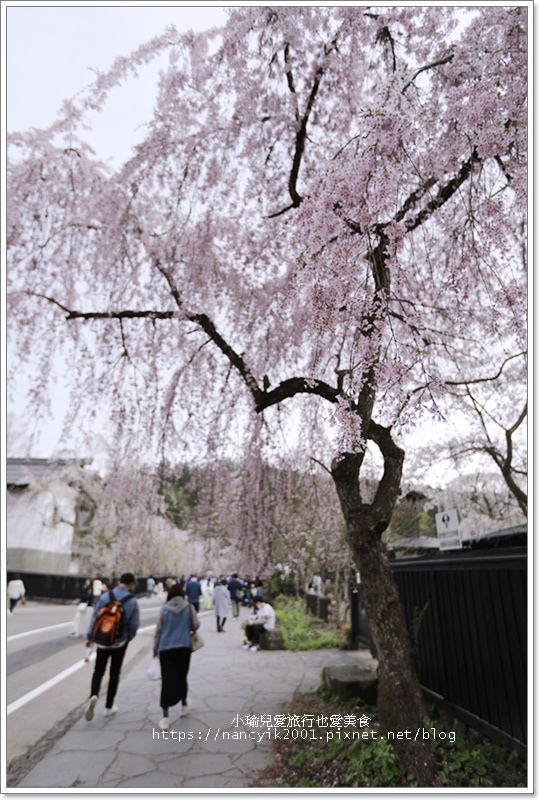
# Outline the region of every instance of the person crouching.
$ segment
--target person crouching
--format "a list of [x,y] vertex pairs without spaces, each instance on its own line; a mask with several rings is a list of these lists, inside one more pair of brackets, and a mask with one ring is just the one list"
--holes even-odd
[[259,643],[261,634],[265,631],[274,630],[275,626],[275,612],[272,606],[263,600],[255,599],[254,604],[253,613],[249,618],[245,629],[245,633],[247,641],[244,645],[244,649],[249,649],[253,651],[259,651],[260,647]]

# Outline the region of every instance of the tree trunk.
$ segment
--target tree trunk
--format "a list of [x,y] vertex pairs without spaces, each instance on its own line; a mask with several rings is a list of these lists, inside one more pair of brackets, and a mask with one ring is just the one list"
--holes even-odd
[[399,491],[404,453],[392,441],[389,430],[376,426],[372,433],[384,457],[384,473],[378,487],[374,501],[370,504],[362,504],[358,479],[364,454],[344,454],[332,463],[332,474],[345,518],[348,542],[361,576],[362,588],[370,629],[376,645],[378,661],[378,707],[382,734],[389,732],[402,733],[404,738],[393,740],[393,746],[408,773],[414,775],[420,786],[433,786],[437,764],[428,744],[421,738],[425,712],[420,685],[414,668],[410,641],[400,600],[381,536],[388,525]]
[[335,606],[335,623],[338,628],[341,628],[340,599],[340,593],[341,589],[340,582],[340,570],[339,566],[336,570],[334,584]]

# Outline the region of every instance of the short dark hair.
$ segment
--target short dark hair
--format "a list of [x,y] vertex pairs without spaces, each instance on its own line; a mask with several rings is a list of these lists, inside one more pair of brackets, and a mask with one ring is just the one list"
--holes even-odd
[[130,572],[126,572],[121,575],[120,579],[120,583],[126,585],[130,584],[135,583],[135,578],[134,574]]
[[185,597],[185,591],[184,587],[182,583],[175,583],[169,588],[167,596],[167,602],[171,599],[176,596]]

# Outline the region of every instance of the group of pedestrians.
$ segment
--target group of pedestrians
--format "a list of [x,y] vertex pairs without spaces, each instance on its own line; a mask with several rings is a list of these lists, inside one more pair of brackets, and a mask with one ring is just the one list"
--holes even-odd
[[[98,598],[94,593],[94,581],[87,579],[81,591],[80,606],[93,607],[93,612],[87,632],[87,647],[96,646],[96,659],[85,716],[89,722],[93,719],[103,679],[110,664],[109,681],[106,697],[104,715],[111,716],[118,711],[115,701],[122,666],[129,643],[136,636],[140,623],[139,605],[135,595],[136,581],[133,573],[124,573],[116,587],[101,592]],[[159,660],[161,679],[160,703],[162,715],[160,728],[169,728],[169,714],[172,707],[179,705],[182,716],[188,708],[188,679],[194,634],[200,626],[199,613],[201,600],[204,596],[202,580],[195,576],[190,576],[187,580],[166,579],[167,592],[165,602],[160,608],[153,643],[153,658]],[[225,632],[225,624],[232,604],[234,616],[238,616],[240,605],[246,596],[244,583],[235,572],[230,578],[221,576],[213,582],[213,603],[218,633]],[[260,636],[266,630],[272,630],[275,625],[274,609],[257,592],[251,599],[251,613],[247,621],[243,647],[255,651],[260,649]]]
[[[96,646],[96,660],[91,682],[90,696],[86,708],[85,717],[89,722],[93,719],[103,679],[109,665],[109,680],[106,697],[104,715],[111,716],[118,711],[115,701],[122,666],[129,643],[136,636],[140,623],[140,611],[135,593],[136,581],[133,573],[124,573],[116,587],[103,593],[95,604],[87,633],[87,647]],[[169,583],[165,605],[161,607],[154,637],[153,656],[159,658],[161,674],[161,689],[160,704],[162,711],[161,727],[169,728],[169,709],[179,703],[183,714],[188,704],[187,698],[188,688],[187,679],[190,663],[193,632],[199,628],[200,622],[196,611],[187,599],[184,584],[173,580]],[[118,621],[118,629],[114,640],[113,618]],[[104,639],[107,635],[111,637],[110,641]]]

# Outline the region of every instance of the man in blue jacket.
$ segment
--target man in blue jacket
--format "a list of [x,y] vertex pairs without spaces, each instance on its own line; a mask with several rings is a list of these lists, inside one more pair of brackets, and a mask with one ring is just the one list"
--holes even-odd
[[[116,713],[118,709],[114,702],[119,682],[121,669],[128,644],[135,636],[139,627],[140,619],[138,602],[133,593],[136,583],[133,573],[124,573],[120,579],[119,585],[111,591],[115,600],[123,601],[124,613],[124,620],[121,632],[122,636],[119,642],[110,646],[97,645],[96,661],[91,686],[91,694],[87,707],[85,716],[88,721],[92,720],[103,678],[110,658],[110,671],[104,716],[110,716]],[[102,594],[94,609],[92,618],[87,634],[87,647],[93,644],[92,635],[94,624],[100,610],[110,602],[110,593],[107,591]]]
[[190,577],[185,588],[185,593],[188,600],[194,608],[197,613],[199,612],[200,598],[202,595],[202,588],[199,579],[195,575]]

